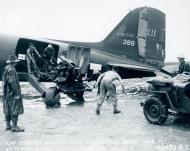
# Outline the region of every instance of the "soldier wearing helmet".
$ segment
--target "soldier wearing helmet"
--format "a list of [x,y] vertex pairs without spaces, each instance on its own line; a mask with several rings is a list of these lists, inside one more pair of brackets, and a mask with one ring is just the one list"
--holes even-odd
[[[10,130],[13,132],[22,132],[25,130],[17,126],[18,118],[19,115],[24,113],[23,100],[22,102],[21,90],[20,86],[19,81],[15,67],[18,61],[19,61],[15,55],[10,55],[6,63],[8,64],[5,68],[2,79],[3,89],[3,109],[5,116],[6,126],[6,130]],[[12,126],[11,124],[12,121]]]
[[189,72],[190,70],[189,63],[188,65],[185,61],[185,57],[181,55],[178,57],[177,57],[179,61],[179,63],[178,74],[182,74],[184,72]]
[[27,63],[28,73],[36,73],[38,69],[36,63],[36,56],[40,58],[42,57],[40,55],[34,46],[34,44],[32,43],[30,43],[29,46],[28,50],[27,48],[26,59]]
[[54,62],[55,52],[55,51],[52,45],[51,44],[47,44],[49,45],[44,49],[44,54],[43,56],[45,63],[44,67],[45,69],[46,74],[48,71],[49,64],[50,65]]

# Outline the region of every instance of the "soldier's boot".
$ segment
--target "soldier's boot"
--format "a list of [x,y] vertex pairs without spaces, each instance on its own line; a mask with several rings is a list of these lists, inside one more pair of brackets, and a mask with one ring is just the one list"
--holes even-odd
[[24,132],[24,129],[23,129],[18,126],[17,127],[17,122],[13,122],[12,128],[11,131],[14,132]]
[[114,108],[113,113],[113,114],[117,114],[122,112],[121,111],[117,109],[117,105],[113,105]]
[[10,121],[6,121],[6,130],[11,130],[12,127],[11,126]]
[[98,116],[100,113],[100,106],[101,105],[97,104],[96,113]]

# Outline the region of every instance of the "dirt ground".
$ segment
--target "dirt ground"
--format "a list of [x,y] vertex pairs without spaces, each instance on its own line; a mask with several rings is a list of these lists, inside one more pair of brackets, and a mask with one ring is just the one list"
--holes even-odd
[[[25,129],[25,132],[21,133],[13,133],[9,131],[5,131],[5,124],[1,100],[0,104],[0,151],[68,151],[122,151],[174,151],[190,151],[190,123],[188,118],[169,116],[167,122],[162,126],[149,124],[144,117],[142,107],[140,106],[140,102],[146,100],[147,95],[141,94],[127,94],[125,95],[119,94],[118,98],[119,109],[121,109],[122,113],[115,115],[112,112],[112,106],[109,102],[105,102],[102,108],[101,113],[98,117],[95,113],[96,103],[96,91],[85,94],[86,103],[83,105],[70,104],[71,100],[63,94],[61,99],[62,107],[58,109],[46,109],[37,92],[31,88],[28,84],[22,83],[22,91],[24,95],[24,100],[25,113],[19,117],[19,125]],[[131,86],[135,83],[131,82]]]

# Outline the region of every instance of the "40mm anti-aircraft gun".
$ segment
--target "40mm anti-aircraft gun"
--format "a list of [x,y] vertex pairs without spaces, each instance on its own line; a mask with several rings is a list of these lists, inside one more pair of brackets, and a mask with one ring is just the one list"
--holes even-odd
[[[57,63],[50,66],[49,65],[50,69],[48,73],[43,73],[39,72],[37,76],[33,74],[23,73],[18,73],[21,75],[42,95],[43,100],[46,105],[46,107],[60,107],[60,93],[63,93],[74,100],[78,103],[84,103],[84,98],[83,96],[85,91],[91,91],[92,89],[85,83],[84,82],[85,77],[89,63],[90,53],[90,48],[81,47],[80,49],[69,49],[69,52],[68,52],[66,57],[62,55],[58,58],[58,62]],[[56,86],[47,88],[41,81],[40,83],[39,77],[42,78],[48,79],[48,81],[54,82]]]

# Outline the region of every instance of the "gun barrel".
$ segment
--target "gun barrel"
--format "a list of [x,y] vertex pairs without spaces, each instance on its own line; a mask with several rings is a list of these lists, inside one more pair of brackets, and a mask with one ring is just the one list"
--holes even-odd
[[74,67],[73,64],[74,63],[68,60],[68,59],[63,56],[60,56],[60,58],[62,61],[67,63],[70,67]]

